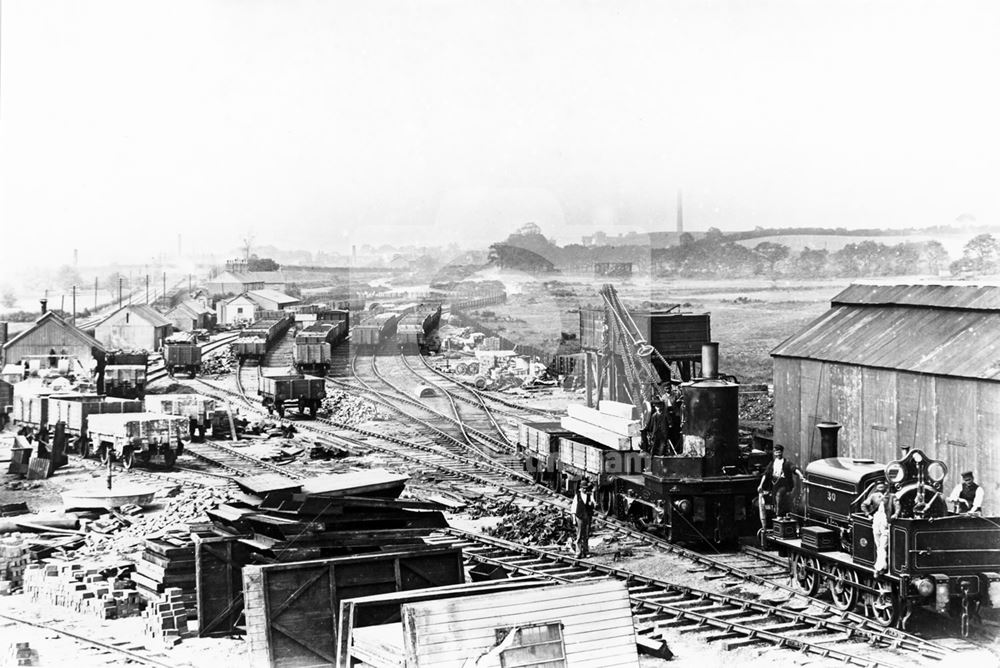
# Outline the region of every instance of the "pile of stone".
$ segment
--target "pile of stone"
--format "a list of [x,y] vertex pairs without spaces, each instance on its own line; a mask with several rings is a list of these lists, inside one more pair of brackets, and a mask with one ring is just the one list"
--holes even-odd
[[29,561],[28,545],[21,535],[16,533],[4,536],[0,541],[0,595],[8,595],[22,587],[24,571]]
[[81,614],[95,616],[101,619],[116,619],[138,615],[145,608],[145,602],[140,596],[129,579],[115,576],[107,577],[109,570],[120,572],[127,567],[104,569],[80,562],[57,564],[30,564],[24,572],[24,592],[32,602],[67,608]]
[[485,531],[489,535],[514,542],[539,545],[562,545],[575,538],[575,529],[569,516],[556,509],[533,508],[528,510],[519,509],[515,512],[508,514],[494,527]]
[[9,646],[5,656],[0,660],[0,664],[3,668],[17,666],[32,666],[36,665],[39,658],[37,650],[31,648],[29,642],[17,642]]
[[328,390],[328,396],[322,400],[322,404],[319,410],[320,415],[333,421],[353,425],[385,419],[376,406],[366,400],[339,390]]
[[774,417],[774,397],[766,391],[745,392],[741,391],[739,398],[739,412],[740,420],[744,422],[756,422],[773,423]]
[[146,638],[152,645],[168,648],[179,644],[182,639],[191,635],[188,626],[188,616],[185,603],[182,599],[183,594],[180,588],[167,588],[162,595],[152,602],[143,614],[145,621],[144,630]]
[[237,366],[237,360],[235,355],[231,349],[227,347],[226,349],[218,354],[209,356],[202,359],[200,370],[200,375],[224,375],[232,372]]

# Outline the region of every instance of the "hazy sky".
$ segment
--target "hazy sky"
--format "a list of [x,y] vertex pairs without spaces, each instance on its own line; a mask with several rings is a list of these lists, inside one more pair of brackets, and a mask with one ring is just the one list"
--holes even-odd
[[35,262],[44,242],[61,248],[65,260],[77,246],[83,261],[106,255],[154,255],[156,240],[169,252],[182,232],[185,247],[230,249],[247,229],[263,244],[348,252],[350,244],[495,240],[529,219],[563,244],[603,226],[611,232],[672,226],[677,188],[684,188],[686,223],[691,229],[805,225],[860,227],[944,224],[967,212],[982,222],[1000,221],[1000,2],[985,2],[625,1],[591,2],[198,0],[194,1],[0,0],[0,222],[4,246]]

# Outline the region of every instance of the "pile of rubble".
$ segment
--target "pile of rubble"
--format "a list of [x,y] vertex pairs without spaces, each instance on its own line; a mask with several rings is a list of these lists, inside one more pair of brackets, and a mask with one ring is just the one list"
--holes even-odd
[[200,375],[224,375],[232,372],[237,366],[237,362],[235,354],[229,347],[218,354],[209,356],[202,359],[201,365],[199,371]]
[[385,419],[376,406],[363,399],[340,390],[328,389],[328,396],[322,400],[322,404],[319,410],[319,415],[327,418],[336,422],[355,425],[370,421],[381,420]]
[[741,421],[748,422],[762,422],[773,423],[774,415],[774,397],[766,392],[748,392],[739,394],[739,414]]
[[507,500],[490,498],[491,497],[479,497],[474,499],[469,500],[464,510],[464,514],[471,519],[478,519],[484,517],[503,517],[520,512],[520,508],[516,504],[513,497]]
[[575,529],[571,519],[560,510],[544,508],[534,508],[527,510],[519,509],[507,515],[494,527],[485,531],[488,535],[518,543],[542,545],[562,545],[575,538]]

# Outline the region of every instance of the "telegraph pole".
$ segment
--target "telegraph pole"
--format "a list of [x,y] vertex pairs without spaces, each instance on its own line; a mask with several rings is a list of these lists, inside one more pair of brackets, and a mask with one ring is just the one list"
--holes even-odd
[[166,272],[163,272],[162,277],[162,293],[161,297],[164,301],[164,304],[166,304]]
[[118,288],[118,305],[121,309],[123,298],[122,293],[123,277],[119,275]]
[[95,275],[94,286],[94,309],[95,314],[98,306],[98,280]]
[[146,304],[149,304],[149,276],[148,272],[145,276],[146,298]]
[[72,323],[75,327],[76,321],[76,287],[75,283],[72,287],[72,313],[73,311],[72,319]]

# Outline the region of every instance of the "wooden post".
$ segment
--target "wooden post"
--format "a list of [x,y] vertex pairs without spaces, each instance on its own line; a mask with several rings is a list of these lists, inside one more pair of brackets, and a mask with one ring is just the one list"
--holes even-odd
[[593,397],[593,385],[594,377],[593,370],[592,353],[588,351],[584,353],[585,378],[586,394],[586,405],[591,408],[594,408]]

